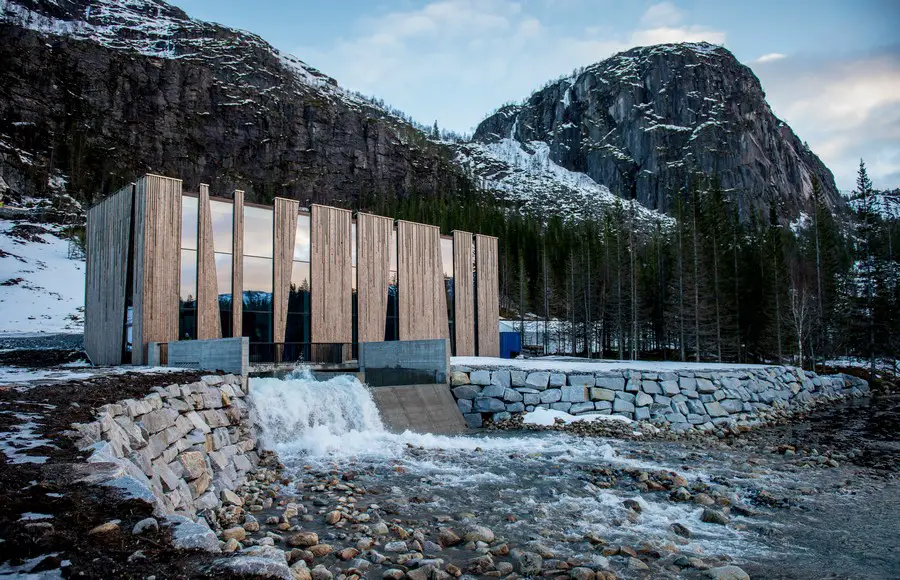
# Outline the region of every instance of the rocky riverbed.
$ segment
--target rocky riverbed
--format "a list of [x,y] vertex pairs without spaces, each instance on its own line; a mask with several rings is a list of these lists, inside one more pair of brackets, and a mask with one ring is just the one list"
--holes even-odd
[[[455,438],[385,432],[362,393],[348,394],[347,386],[318,382],[316,396],[323,401],[340,392],[343,415],[308,402],[298,416],[286,401],[313,395],[297,382],[284,391],[275,379],[262,379],[252,388],[258,407],[279,410],[261,417],[262,430],[280,459],[242,491],[243,509],[226,508],[217,524],[225,548],[274,557],[293,569],[294,577],[441,578],[464,575],[599,578],[685,577],[747,578],[891,577],[900,560],[891,532],[898,517],[895,450],[897,399],[867,400],[819,411],[791,425],[693,440],[671,441],[585,437],[562,432],[507,431]],[[845,420],[849,416],[879,416],[875,425]],[[820,436],[826,424],[830,437]]]

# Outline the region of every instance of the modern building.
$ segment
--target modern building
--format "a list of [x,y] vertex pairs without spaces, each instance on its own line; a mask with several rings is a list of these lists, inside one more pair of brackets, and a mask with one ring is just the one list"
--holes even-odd
[[273,207],[245,203],[243,192],[235,191],[232,199],[212,197],[204,184],[196,194],[182,191],[182,180],[147,174],[89,209],[87,219],[87,247],[85,349],[94,364],[145,363],[149,343],[248,336],[252,355],[270,362],[290,361],[339,362],[352,359],[358,342],[448,338],[455,355],[499,355],[499,302],[496,238],[459,231],[445,237],[433,226],[318,205],[304,211],[295,200],[276,198]]

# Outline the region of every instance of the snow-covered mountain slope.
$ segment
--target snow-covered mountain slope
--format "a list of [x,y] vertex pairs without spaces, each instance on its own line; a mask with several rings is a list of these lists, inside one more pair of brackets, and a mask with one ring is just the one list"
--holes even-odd
[[375,191],[403,194],[452,194],[464,177],[445,146],[430,141],[421,132],[389,111],[341,88],[337,82],[293,56],[282,54],[257,35],[188,17],[183,11],[160,0],[0,0],[0,117],[0,174],[21,196],[45,194],[46,176],[58,170],[69,177],[69,192],[81,199],[108,192],[147,171],[182,178],[189,191],[206,182],[214,194],[225,195],[238,188],[246,191],[252,201],[269,201],[276,195],[304,202],[336,203]]
[[[474,142],[455,145],[456,161],[477,180],[479,186],[492,192],[497,198],[514,204],[526,212],[536,215],[559,215],[568,220],[599,219],[608,212],[613,212],[618,205],[627,214],[632,204],[611,193],[607,187],[599,184],[584,173],[571,171],[555,163],[550,155],[549,146],[543,141],[520,142],[511,138],[505,138],[495,142],[487,143]],[[634,202],[635,219],[642,225],[672,222],[671,218]]]
[[534,149],[534,142],[543,142],[556,165],[584,174],[624,198],[636,197],[646,207],[667,211],[676,195],[698,181],[716,180],[746,218],[751,211],[766,211],[774,203],[785,216],[794,216],[811,205],[813,180],[817,178],[827,204],[836,208],[843,205],[829,170],[769,107],[758,78],[725,48],[704,43],[684,43],[639,47],[620,53],[543,87],[520,104],[505,106],[484,120],[475,131],[474,141],[485,145],[511,139]]
[[19,221],[0,220],[0,334],[82,332],[85,291],[85,263],[64,236],[62,226],[43,223],[31,223]]
[[[891,191],[876,191],[870,205],[869,210],[880,216],[884,219],[900,219],[900,189],[896,189]],[[865,208],[865,202],[861,199],[857,197],[850,197],[849,204],[854,211],[859,212]]]

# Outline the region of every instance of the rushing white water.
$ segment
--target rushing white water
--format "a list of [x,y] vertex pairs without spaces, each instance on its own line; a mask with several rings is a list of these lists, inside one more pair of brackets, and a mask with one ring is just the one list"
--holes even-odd
[[378,410],[368,389],[353,376],[343,375],[324,381],[317,381],[308,369],[302,368],[294,371],[284,379],[274,378],[253,378],[250,392],[261,429],[264,445],[280,452],[296,453],[302,451],[315,455],[342,449],[342,440],[366,434],[380,434],[385,432]]

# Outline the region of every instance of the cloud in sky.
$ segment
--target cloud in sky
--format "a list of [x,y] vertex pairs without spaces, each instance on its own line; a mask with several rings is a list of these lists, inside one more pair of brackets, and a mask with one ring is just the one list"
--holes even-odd
[[879,51],[836,58],[813,56],[786,57],[756,64],[754,70],[760,78],[770,103],[777,114],[790,125],[834,173],[840,189],[853,189],[859,158],[865,159],[869,173],[876,187],[897,187],[900,183],[900,44]]
[[521,99],[546,81],[634,46],[672,42],[704,40],[719,44],[725,41],[724,32],[684,22],[684,15],[670,1],[650,6],[631,30],[616,30],[587,25],[579,29],[549,27],[520,3],[508,0],[434,0],[422,6],[361,20],[351,34],[328,46],[300,46],[294,51],[308,62],[335,77],[344,87],[379,96],[426,124],[435,119],[443,126],[460,131],[469,131],[488,113],[504,102]]
[[754,63],[762,63],[771,62],[779,60],[786,58],[786,55],[779,53],[769,53],[761,56],[754,61]]
[[[633,25],[612,27],[601,18],[585,18],[582,26],[556,26],[542,16],[536,5],[508,0],[432,0],[426,4],[359,20],[345,35],[331,43],[296,47],[294,53],[338,80],[343,86],[382,98],[427,125],[436,119],[441,127],[469,132],[483,117],[505,102],[520,100],[547,81],[631,47],[661,43],[703,40],[728,46],[726,31],[693,19],[672,2],[659,2],[632,16]],[[897,47],[880,53],[832,58],[765,52],[750,63],[762,81],[775,113],[788,122],[834,172],[840,189],[851,189],[858,158],[864,157],[877,187],[900,185],[900,51]],[[544,0],[547,10],[564,1],[574,11],[573,0]]]

